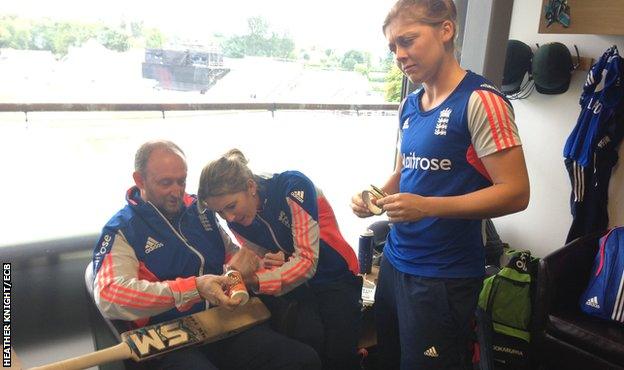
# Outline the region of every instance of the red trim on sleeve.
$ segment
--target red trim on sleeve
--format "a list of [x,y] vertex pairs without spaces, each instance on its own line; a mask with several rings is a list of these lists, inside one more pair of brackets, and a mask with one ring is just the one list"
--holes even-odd
[[[310,221],[311,217],[297,202],[287,197],[287,200],[293,217],[292,222],[294,242],[298,251],[299,255],[297,263],[280,272],[280,279],[259,280],[259,292],[268,294],[281,292],[283,285],[290,285],[303,277],[307,278],[306,276],[312,267],[314,256],[314,252],[310,240]],[[262,275],[262,271],[258,271],[257,275]]]
[[466,153],[466,159],[469,164],[477,171],[491,182],[492,180],[487,170],[478,156],[473,146],[474,145],[470,145]]
[[504,125],[503,125],[509,136],[511,141],[511,146],[515,146],[517,145],[514,137],[514,133],[511,126],[511,120],[509,117],[509,110],[506,103],[501,99],[503,98],[499,98],[501,104],[503,108],[504,118]]
[[288,270],[282,273],[282,279],[286,284],[290,284],[305,274],[310,269],[314,255],[309,239],[309,222],[310,216],[300,205],[289,199],[288,202],[292,210],[295,207],[299,208],[299,212],[292,211],[292,213],[295,219],[293,223],[294,225],[298,225],[294,233],[295,235],[296,243],[299,248],[301,257],[299,262]]
[[501,109],[499,109],[500,98],[493,93],[489,92],[485,95],[488,96],[492,106],[496,115],[496,120],[495,124],[497,124],[506,147],[510,147],[511,145],[510,139],[508,138],[508,134],[509,134],[506,130],[504,126],[503,118],[501,113]]
[[[259,281],[259,285],[258,288],[260,293],[273,294],[277,293],[281,291],[281,280],[277,280],[273,280]],[[271,269],[260,268],[256,273],[258,275],[271,272]]]
[[197,290],[196,281],[195,277],[182,278],[178,278],[174,280],[170,280],[166,282],[173,292],[183,293]]
[[[166,282],[169,286],[173,292],[184,294],[184,293],[193,292],[197,291],[196,279],[193,275],[193,277],[183,278],[178,278],[175,280],[170,280]],[[178,311],[186,311],[190,309],[193,305],[202,300],[198,293],[196,298],[190,300],[184,304],[177,307]]]
[[98,274],[98,283],[100,296],[110,302],[124,306],[136,308],[157,307],[170,307],[174,302],[174,297],[157,295],[135,290],[121,285],[115,282],[113,267],[113,256],[109,253],[105,258]]
[[477,93],[481,99],[483,105],[486,111],[488,117],[488,121],[494,141],[499,152],[502,148],[497,132],[492,112],[490,107],[487,103],[487,100],[485,96],[485,92],[481,90],[476,90]]
[[350,271],[357,275],[359,270],[357,258],[353,249],[346,241],[341,234],[337,223],[335,215],[331,206],[325,197],[321,196],[317,199],[319,214],[320,238],[340,254],[347,264]]

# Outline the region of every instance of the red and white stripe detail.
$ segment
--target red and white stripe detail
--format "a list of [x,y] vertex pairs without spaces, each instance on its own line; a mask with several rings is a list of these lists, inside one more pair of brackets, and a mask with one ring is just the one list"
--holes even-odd
[[492,92],[484,90],[477,90],[476,92],[480,99],[487,115],[487,119],[490,129],[490,133],[498,151],[518,145],[516,141],[510,113],[511,107],[507,104],[503,98]]
[[118,283],[115,276],[113,256],[110,252],[105,258],[97,276],[98,280],[99,296],[109,302],[114,304],[133,308],[142,309],[165,308],[174,306],[176,300],[171,296],[154,294],[132,289]]
[[259,291],[263,293],[277,295],[285,293],[312,277],[316,271],[316,264],[318,260],[319,246],[319,227],[317,222],[296,202],[287,197],[287,201],[291,210],[294,248],[295,252],[289,260],[280,267],[276,269],[264,269],[257,272],[259,280]]
[[326,198],[322,195],[317,198],[319,214],[318,218],[320,231],[320,239],[336,251],[345,261],[349,269],[355,276],[359,271],[358,261],[353,248],[348,243],[341,234],[337,222],[334,212]]

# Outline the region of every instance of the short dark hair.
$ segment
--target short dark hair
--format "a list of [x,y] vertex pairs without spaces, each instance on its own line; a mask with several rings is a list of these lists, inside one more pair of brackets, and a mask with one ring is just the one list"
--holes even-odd
[[142,176],[146,175],[147,164],[150,157],[153,151],[157,149],[163,149],[171,152],[178,155],[184,159],[185,159],[185,155],[181,148],[173,142],[166,140],[153,140],[155,141],[150,141],[143,144],[141,146],[137,151],[135,155],[135,171],[139,172]]

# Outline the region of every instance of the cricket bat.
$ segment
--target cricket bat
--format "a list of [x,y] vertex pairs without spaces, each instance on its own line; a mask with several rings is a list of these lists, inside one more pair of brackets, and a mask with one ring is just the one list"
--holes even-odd
[[71,370],[82,369],[117,360],[133,359],[135,361],[143,361],[177,349],[198,344],[213,342],[234,335],[269,319],[270,313],[266,307],[257,297],[252,297],[248,303],[231,311],[220,306],[177,319],[144,327],[126,332],[121,335],[122,343],[96,352],[34,368],[31,370]]

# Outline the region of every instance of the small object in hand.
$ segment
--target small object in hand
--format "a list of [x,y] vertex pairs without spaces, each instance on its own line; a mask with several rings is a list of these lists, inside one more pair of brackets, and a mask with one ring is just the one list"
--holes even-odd
[[229,288],[227,292],[228,296],[232,298],[240,298],[240,305],[246,304],[249,299],[249,294],[246,288],[240,272],[232,269],[226,271],[225,276],[229,277],[231,281]]
[[388,196],[385,192],[379,188],[373,185],[371,185],[370,189],[364,190],[361,194],[362,199],[364,203],[371,213],[377,215],[381,215],[384,211],[383,209],[372,202],[373,197],[376,200]]

